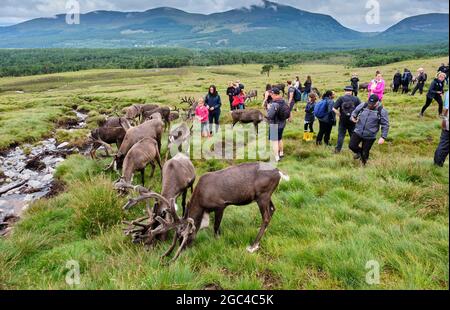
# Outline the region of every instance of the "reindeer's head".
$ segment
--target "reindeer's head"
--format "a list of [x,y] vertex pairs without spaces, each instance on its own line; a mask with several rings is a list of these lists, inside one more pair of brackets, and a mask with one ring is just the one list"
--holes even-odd
[[172,230],[175,231],[173,244],[167,253],[165,253],[163,257],[170,255],[176,245],[177,240],[181,243],[172,261],[176,260],[187,245],[195,238],[196,228],[193,219],[185,217],[181,218],[177,214],[175,206],[175,199],[168,200],[159,194],[147,190],[141,187],[134,188],[139,192],[141,196],[135,199],[131,199],[123,209],[129,209],[142,201],[147,201],[154,198],[156,202],[152,211],[147,203],[148,220],[149,218],[151,222],[147,225],[138,224],[134,226],[139,226],[145,228],[138,231],[131,228],[128,232],[141,233],[134,236],[134,240],[142,241],[147,245],[152,245],[155,239],[161,235],[165,235]]
[[186,114],[186,121],[191,120],[195,117],[195,111],[197,107],[198,103],[193,97],[185,97],[181,99],[181,104],[186,104],[190,107],[187,109],[183,109],[183,110]]

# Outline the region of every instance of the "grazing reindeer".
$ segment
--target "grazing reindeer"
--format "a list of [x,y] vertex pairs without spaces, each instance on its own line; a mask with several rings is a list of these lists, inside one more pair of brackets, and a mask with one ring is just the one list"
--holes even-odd
[[189,108],[187,109],[183,109],[183,110],[187,115],[185,120],[190,120],[194,118],[195,116],[195,111],[197,107],[198,103],[193,97],[183,97],[185,98],[181,98],[181,104],[187,104]]
[[154,177],[155,167],[156,169],[155,161],[162,171],[161,160],[159,151],[157,143],[158,142],[151,138],[146,138],[141,140],[132,147],[126,156],[124,161],[123,168],[123,175],[119,182],[115,185],[118,189],[124,184],[131,184],[133,176],[136,171],[141,171],[141,177],[142,185],[145,186],[145,170],[148,165],[151,165],[152,171],[150,178]]
[[258,91],[256,90],[252,90],[246,94],[245,100],[246,104],[252,101],[258,97]]
[[183,152],[183,147],[186,146],[186,153],[189,154],[190,138],[192,134],[192,130],[193,126],[191,122],[189,121],[183,123],[179,126],[172,130],[169,134],[168,148],[165,159],[167,161],[172,152]]
[[147,138],[151,138],[157,141],[158,145],[158,150],[162,149],[161,148],[161,141],[164,128],[164,123],[163,123],[159,114],[152,115],[155,119],[145,122],[137,127],[133,127],[126,131],[125,137],[118,151],[118,152],[110,166],[106,169],[111,169],[116,162],[118,170],[122,169],[123,161],[130,150],[133,146],[141,140]]
[[91,131],[90,139],[92,142],[92,147],[90,153],[91,159],[97,159],[96,152],[101,146],[105,146],[106,154],[109,158],[109,150],[111,150],[110,145],[115,143],[119,149],[128,129],[132,127],[126,118],[112,117],[104,121],[102,126],[98,128]]
[[248,109],[246,110],[240,110],[232,111],[233,127],[239,122],[244,124],[253,123],[256,130],[257,134],[259,133],[259,125],[264,119],[264,115],[258,110],[252,109]]
[[170,119],[171,109],[167,107],[158,107],[158,108],[144,112],[143,114],[142,121],[143,122],[147,121],[151,116],[157,113],[158,113],[161,115],[165,125],[164,132],[165,130],[166,132],[167,128],[170,128]]
[[272,195],[278,186],[281,179],[290,180],[287,176],[283,175],[279,170],[269,166],[269,164],[249,163],[231,167],[220,171],[205,174],[201,177],[188,204],[187,211],[181,220],[175,213],[174,200],[169,201],[155,193],[143,193],[141,197],[136,200],[130,201],[129,204],[135,204],[135,201],[142,201],[151,198],[159,199],[170,206],[169,210],[173,218],[173,222],[166,221],[156,214],[156,221],[161,224],[155,229],[151,230],[149,234],[151,241],[156,236],[175,229],[175,234],[173,244],[164,256],[170,255],[176,245],[178,239],[181,243],[174,260],[178,257],[181,252],[188,244],[192,243],[201,227],[205,217],[211,212],[215,213],[214,231],[217,236],[219,233],[224,211],[226,207],[231,205],[244,206],[256,201],[259,207],[262,217],[262,224],[255,240],[251,246],[246,249],[251,253],[256,252],[259,248],[260,241],[268,226],[275,211],[275,207],[272,201]]
[[282,93],[284,98],[285,94],[285,90],[286,86],[284,83],[278,83],[280,84],[275,84],[271,86],[274,88],[278,88]]

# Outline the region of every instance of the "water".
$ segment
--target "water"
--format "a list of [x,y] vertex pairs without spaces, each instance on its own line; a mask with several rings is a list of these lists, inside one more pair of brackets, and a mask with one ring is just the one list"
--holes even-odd
[[[5,217],[13,216],[20,217],[24,210],[26,210],[31,203],[48,195],[52,189],[54,179],[53,175],[58,165],[65,160],[66,155],[78,152],[78,149],[70,147],[68,143],[57,144],[56,140],[52,138],[42,141],[35,146],[25,145],[16,148],[10,151],[4,156],[0,156],[0,170],[3,174],[0,178],[0,192],[7,191],[6,193],[0,195],[0,224],[4,221]],[[84,128],[86,124],[87,115],[76,112],[79,120],[78,125],[71,128],[70,130],[75,130]],[[26,154],[23,150],[27,150]]]

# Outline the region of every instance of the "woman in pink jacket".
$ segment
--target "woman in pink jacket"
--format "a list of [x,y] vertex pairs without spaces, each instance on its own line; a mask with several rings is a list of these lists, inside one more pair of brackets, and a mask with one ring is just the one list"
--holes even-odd
[[369,97],[374,94],[377,95],[381,102],[383,98],[385,89],[385,82],[383,78],[381,73],[378,73],[375,79],[370,82],[368,88]]

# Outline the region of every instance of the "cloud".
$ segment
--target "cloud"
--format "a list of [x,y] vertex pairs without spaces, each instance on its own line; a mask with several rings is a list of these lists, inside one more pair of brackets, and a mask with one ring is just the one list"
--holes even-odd
[[[273,2],[289,5],[308,11],[330,15],[347,27],[362,31],[381,31],[398,22],[405,17],[434,12],[449,12],[449,2],[440,0],[348,0],[344,1],[340,0],[274,0]],[[253,5],[261,5],[263,0],[241,0],[237,2],[233,0],[167,0],[163,2],[159,0],[78,0],[83,13],[96,10],[143,11],[162,6],[174,7],[190,12],[207,14],[230,10],[239,7],[249,7]],[[0,0],[0,25],[13,24],[37,17],[49,17],[59,14],[64,13],[67,0]],[[366,22],[367,11],[366,6],[367,1],[377,1],[380,5],[380,25],[371,25]]]

